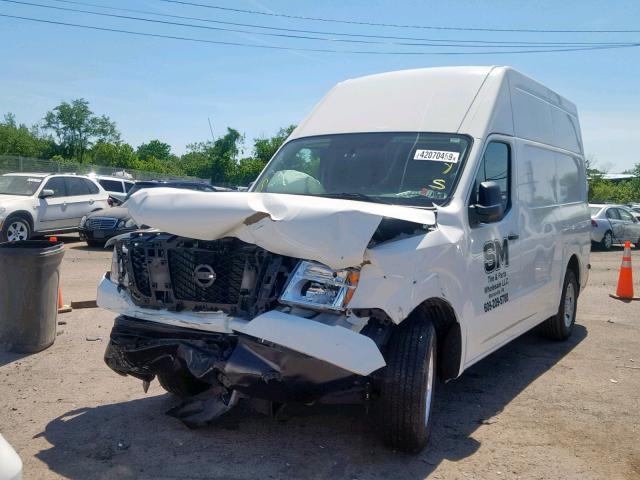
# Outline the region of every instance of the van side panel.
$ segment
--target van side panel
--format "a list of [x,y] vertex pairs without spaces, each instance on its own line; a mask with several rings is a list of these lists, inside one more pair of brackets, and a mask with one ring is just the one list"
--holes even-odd
[[550,316],[557,307],[554,300],[555,296],[552,268],[555,256],[555,236],[559,234],[555,212],[556,206],[555,182],[556,170],[554,152],[539,144],[532,144],[526,140],[516,139],[517,178],[515,183],[520,220],[520,239],[522,256],[520,260],[522,272],[522,284],[517,286],[527,298],[523,306],[527,315],[533,315],[536,320],[541,321]]
[[546,87],[519,73],[508,69],[508,75],[511,93],[511,100],[513,112],[515,136],[563,149],[582,155],[583,147],[576,107],[572,103]]

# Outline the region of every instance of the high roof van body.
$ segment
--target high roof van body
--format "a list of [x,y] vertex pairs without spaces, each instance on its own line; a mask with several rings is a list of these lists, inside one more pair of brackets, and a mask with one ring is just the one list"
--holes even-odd
[[[249,191],[212,194],[143,189],[129,200],[129,211],[136,222],[157,228],[155,233],[135,233],[116,244],[112,269],[100,285],[98,304],[119,314],[105,358],[112,369],[150,382],[156,375],[167,389],[190,397],[212,387],[220,399],[210,417],[219,416],[243,396],[283,403],[294,401],[309,402],[351,392],[375,406],[386,442],[397,450],[418,451],[427,443],[432,421],[431,408],[438,377],[445,382],[462,374],[465,369],[537,324],[552,339],[568,339],[575,323],[577,299],[587,282],[590,246],[590,222],[582,140],[576,107],[566,98],[508,67],[456,67],[399,71],[349,80],[336,85],[295,130],[271,160]],[[181,416],[188,423],[192,411]]]

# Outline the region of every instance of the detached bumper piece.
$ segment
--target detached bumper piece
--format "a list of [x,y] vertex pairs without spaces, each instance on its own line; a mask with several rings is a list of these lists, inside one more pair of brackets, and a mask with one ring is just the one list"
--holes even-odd
[[190,427],[206,424],[229,410],[236,402],[239,394],[280,403],[300,402],[307,403],[318,400],[327,395],[349,390],[363,384],[363,377],[307,355],[242,334],[226,334],[206,332],[120,316],[116,319],[105,355],[105,361],[110,368],[121,375],[130,375],[145,381],[151,381],[156,376],[166,377],[180,376],[196,381],[209,389],[190,398],[168,413],[181,419]]

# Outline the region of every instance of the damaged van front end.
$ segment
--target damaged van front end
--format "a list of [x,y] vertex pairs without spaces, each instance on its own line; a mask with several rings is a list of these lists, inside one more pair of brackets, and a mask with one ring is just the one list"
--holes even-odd
[[[143,191],[130,200],[131,215],[163,230],[183,233],[138,232],[115,243],[111,270],[102,281],[98,293],[98,305],[118,314],[105,356],[106,363],[116,372],[150,382],[157,376],[164,388],[182,396],[196,398],[198,403],[175,413],[187,423],[197,424],[211,420],[228,410],[241,395],[280,403],[313,402],[329,395],[365,394],[373,373],[385,366],[384,345],[394,321],[374,296],[373,278],[379,270],[370,254],[373,247],[404,239],[422,237],[435,228],[435,214],[431,211],[325,198],[309,198],[258,193],[176,194],[167,189]],[[216,221],[212,226],[202,221],[204,208]]]

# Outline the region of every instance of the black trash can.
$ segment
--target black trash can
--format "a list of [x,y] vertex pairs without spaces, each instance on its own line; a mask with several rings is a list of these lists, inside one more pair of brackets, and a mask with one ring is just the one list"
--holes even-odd
[[16,352],[32,353],[40,351],[52,345],[56,336],[58,288],[59,284],[59,269],[64,253],[64,244],[60,242],[29,240],[0,244],[0,349]]

